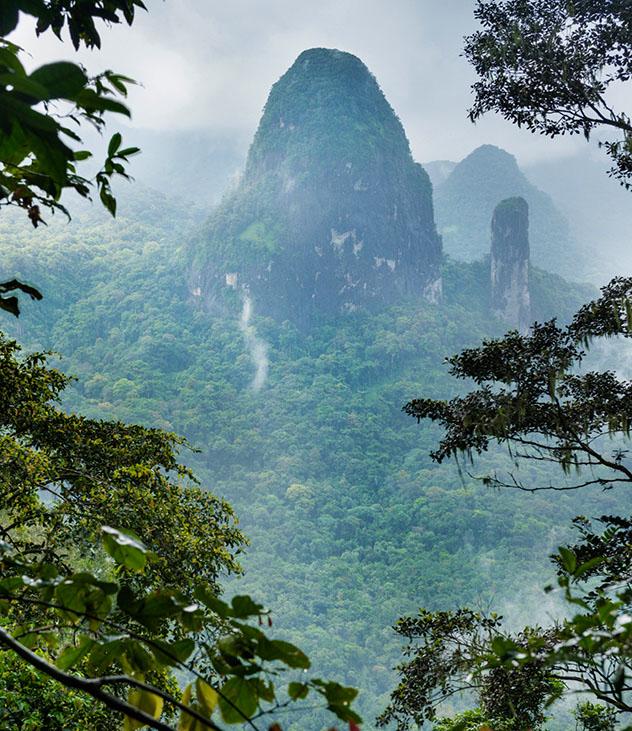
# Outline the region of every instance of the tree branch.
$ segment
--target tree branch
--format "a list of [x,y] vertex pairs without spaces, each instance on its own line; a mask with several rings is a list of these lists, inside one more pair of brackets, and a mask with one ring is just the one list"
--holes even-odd
[[[66,687],[84,692],[99,701],[112,710],[123,714],[158,731],[174,731],[173,727],[160,721],[125,701],[102,690],[100,681],[103,679],[85,679],[63,672],[24,646],[16,640],[0,626],[0,642],[37,670],[52,678]],[[156,692],[153,688],[151,692]]]

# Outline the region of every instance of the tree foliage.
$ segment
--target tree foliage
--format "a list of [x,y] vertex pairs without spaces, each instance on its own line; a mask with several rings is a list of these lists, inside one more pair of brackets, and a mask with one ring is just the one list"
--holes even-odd
[[[417,399],[406,404],[404,411],[419,420],[427,418],[440,424],[444,430],[444,436],[432,456],[438,463],[451,456],[481,454],[493,442],[508,445],[516,458],[560,465],[569,478],[561,486],[524,484],[515,474],[505,477],[490,474],[484,478],[487,484],[511,486],[530,491],[545,489],[568,490],[588,485],[606,488],[632,481],[632,472],[617,439],[629,437],[632,408],[632,383],[611,371],[578,370],[587,357],[586,349],[593,339],[620,335],[626,338],[632,337],[632,278],[617,278],[603,288],[601,297],[581,308],[568,326],[560,326],[554,320],[534,325],[525,337],[513,331],[498,339],[484,341],[482,346],[464,351],[448,360],[451,374],[462,380],[471,379],[479,388],[449,401]],[[585,477],[576,474],[581,467],[590,469]],[[615,445],[609,454],[608,443]]]
[[632,9],[628,0],[478,0],[475,15],[483,28],[466,38],[465,54],[479,76],[473,87],[475,100],[469,114],[473,121],[490,111],[497,112],[514,124],[550,136],[581,133],[588,138],[597,129],[615,131],[619,136],[605,142],[604,147],[612,162],[611,174],[627,186],[632,176],[632,125],[628,111],[613,108],[610,92],[612,87],[629,81],[632,75]]
[[163,431],[123,423],[93,420],[65,412],[59,405],[61,394],[70,379],[47,365],[45,354],[32,354],[22,359],[18,344],[0,336],[0,369],[3,375],[0,387],[1,436],[0,443],[0,504],[2,511],[1,537],[20,554],[62,567],[73,563],[78,557],[95,558],[94,541],[104,522],[136,533],[143,541],[156,546],[156,556],[145,579],[175,585],[185,591],[194,579],[204,580],[217,589],[219,575],[239,570],[234,555],[244,541],[229,505],[196,485],[192,474],[177,461],[176,450],[184,441]]
[[[66,29],[76,50],[82,45],[88,48],[99,47],[101,41],[96,22],[116,23],[123,19],[131,25],[137,8],[145,8],[141,0],[80,1],[76,0],[5,0],[0,11],[0,206],[18,206],[25,211],[34,227],[43,222],[42,210],[69,212],[60,199],[63,193],[71,190],[83,197],[90,197],[92,188],[96,186],[101,203],[114,215],[116,211],[116,200],[112,192],[112,179],[117,176],[128,178],[125,165],[138,148],[124,146],[119,132],[111,136],[104,163],[92,178],[80,173],[79,166],[93,155],[83,147],[81,134],[86,125],[103,132],[108,114],[130,115],[129,108],[121,101],[133,80],[107,69],[91,78],[82,66],[68,61],[45,64],[28,73],[23,63],[24,50],[6,38],[16,28],[21,13],[35,17],[37,35],[51,31],[60,38]],[[18,316],[19,308],[16,296],[4,297],[4,292],[20,289],[40,299],[39,291],[14,280],[0,285],[0,308]]]
[[[382,720],[396,719],[401,728],[425,718],[432,719],[440,702],[458,690],[474,689],[488,718],[512,721],[512,728],[539,728],[544,720],[543,708],[563,692],[586,691],[613,710],[592,714],[605,723],[615,713],[632,711],[632,666],[630,659],[632,591],[629,543],[630,519],[603,515],[601,533],[584,516],[574,519],[580,537],[575,545],[561,547],[553,558],[558,572],[557,583],[571,614],[548,627],[527,627],[517,634],[505,632],[498,616],[479,614],[464,609],[448,614],[421,612],[420,617],[401,619],[396,629],[410,640],[407,652],[413,658],[400,666],[400,683]],[[403,407],[409,414],[441,423],[445,434],[433,457],[438,463],[449,456],[482,454],[494,443],[508,445],[516,467],[529,460],[560,466],[566,476],[561,484],[534,485],[513,474],[502,478],[496,474],[482,478],[488,485],[517,487],[523,490],[572,490],[589,485],[607,489],[632,480],[625,442],[629,435],[632,383],[611,371],[579,370],[586,358],[586,347],[596,339],[617,336],[628,339],[632,333],[632,280],[619,277],[602,289],[601,297],[581,308],[567,327],[560,327],[553,321],[533,327],[527,336],[512,332],[499,339],[489,340],[450,359],[452,375],[472,380],[479,388],[450,402],[420,398]]]
[[[247,724],[256,730],[256,719],[288,708],[310,695],[322,698],[327,709],[341,719],[354,725],[361,719],[350,707],[358,691],[331,681],[305,677],[311,662],[301,650],[287,641],[270,639],[264,631],[247,620],[265,618],[271,626],[270,613],[247,596],[235,596],[229,604],[218,599],[215,588],[203,582],[191,586],[193,598],[176,588],[162,587],[152,590],[134,588],[124,579],[129,572],[142,572],[155,559],[135,536],[106,526],[102,528],[105,550],[112,560],[111,571],[61,571],[53,564],[23,556],[4,543],[0,548],[0,617],[0,643],[45,676],[95,699],[107,709],[123,714],[125,731],[146,726],[163,731],[173,729],[167,720],[175,714],[179,717],[179,730],[218,729],[218,723]],[[181,695],[151,680],[174,668],[194,678]],[[220,638],[209,644],[204,630],[215,630],[221,624]],[[282,689],[281,680],[289,671],[295,673]],[[16,609],[22,620],[15,623]],[[214,711],[221,721],[211,720]],[[38,611],[21,612],[24,607]]]

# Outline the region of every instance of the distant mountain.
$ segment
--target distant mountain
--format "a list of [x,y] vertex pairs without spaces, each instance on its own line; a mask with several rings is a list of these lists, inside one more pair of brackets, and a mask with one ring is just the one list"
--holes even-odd
[[453,171],[457,164],[456,162],[447,160],[438,160],[422,164],[429,176],[432,184],[435,189],[445,181]]
[[251,296],[256,310],[279,319],[307,322],[321,315],[365,309],[401,301],[403,297],[437,299],[440,295],[441,242],[435,228],[430,180],[421,166],[413,161],[405,131],[367,67],[356,56],[336,50],[318,48],[305,51],[273,87],[248,156],[245,172],[237,189],[225,199],[212,216],[205,231],[194,244],[190,291],[209,309],[231,298],[231,291]]
[[618,182],[607,176],[607,165],[602,155],[595,153],[594,148],[587,145],[570,157],[548,161],[541,161],[526,168],[526,173],[533,182],[554,198],[556,204],[569,221],[572,234],[583,248],[593,253],[588,262],[589,280],[602,284],[615,275],[632,275],[632,192],[624,189]]
[[442,183],[437,173],[445,163],[431,163],[424,166],[430,168],[438,181],[434,191],[437,225],[442,238],[445,252],[454,258],[470,261],[483,257],[490,249],[490,223],[494,209],[501,200],[511,197],[523,197],[528,204],[530,212],[530,232],[531,260],[537,266],[576,279],[585,276],[587,258],[580,250],[567,221],[548,195],[533,185],[521,170],[512,154],[492,145],[482,145],[455,166]]

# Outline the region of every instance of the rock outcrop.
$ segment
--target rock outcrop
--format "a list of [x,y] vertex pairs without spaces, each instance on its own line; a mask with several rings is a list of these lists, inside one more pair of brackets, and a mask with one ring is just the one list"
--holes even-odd
[[191,293],[209,308],[226,298],[227,291],[247,292],[257,313],[304,323],[320,316],[404,301],[406,297],[439,300],[441,295],[441,241],[435,229],[431,182],[422,167],[413,161],[404,129],[366,66],[353,55],[328,48],[304,51],[271,90],[240,184],[219,206],[196,245],[190,280]]
[[[548,195],[532,184],[521,170],[514,156],[502,149],[492,145],[482,145],[456,165],[443,180],[437,179],[434,202],[438,229],[442,237],[445,252],[453,258],[468,261],[484,258],[488,252],[489,240],[489,221],[498,202],[507,198],[518,196],[526,199],[530,210],[531,261],[537,266],[558,273],[578,277],[578,257],[582,255],[565,218]],[[437,165],[429,162],[428,167],[435,175]]]
[[491,301],[493,313],[510,326],[525,332],[531,324],[531,308],[529,288],[529,210],[527,202],[523,198],[517,197],[501,201],[494,210],[491,226]]

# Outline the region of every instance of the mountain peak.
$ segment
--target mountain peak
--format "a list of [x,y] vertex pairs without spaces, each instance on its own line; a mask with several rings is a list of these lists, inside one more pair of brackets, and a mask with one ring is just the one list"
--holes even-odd
[[435,229],[430,180],[424,170],[413,160],[404,129],[369,70],[355,55],[336,50],[316,48],[303,52],[271,90],[247,160],[245,173],[237,190],[216,211],[197,252],[192,274],[192,292],[208,305],[225,298],[227,288],[248,293],[256,310],[277,318],[307,322],[321,314],[332,314],[401,301],[402,297],[440,297],[441,242]]
[[352,54],[334,49],[315,48],[304,51],[281,78],[272,87],[248,157],[246,175],[257,175],[283,162],[290,162],[296,167],[318,170],[325,164],[356,164],[380,146],[387,153],[410,157],[409,144],[401,124],[381,90],[375,78],[363,62]]
[[459,177],[469,177],[473,174],[479,177],[488,176],[501,173],[504,181],[509,177],[521,184],[527,180],[519,167],[516,158],[504,149],[490,144],[484,144],[474,150],[455,166],[448,180],[452,179],[453,184]]
[[437,185],[435,199],[438,226],[442,235],[446,252],[457,259],[472,260],[486,256],[489,250],[489,222],[498,203],[510,197],[523,197],[530,208],[532,262],[538,266],[577,275],[577,252],[567,222],[557,209],[550,197],[531,184],[519,166],[515,157],[504,149],[490,144],[485,144],[477,148],[457,164],[446,178]]

